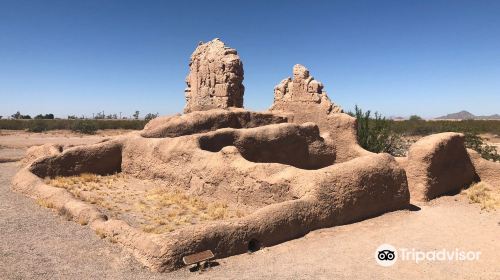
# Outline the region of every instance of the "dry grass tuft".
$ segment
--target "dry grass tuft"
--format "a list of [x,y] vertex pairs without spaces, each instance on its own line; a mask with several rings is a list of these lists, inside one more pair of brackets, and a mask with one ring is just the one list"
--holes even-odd
[[234,211],[229,207],[227,203],[219,202],[209,202],[198,197],[194,197],[180,191],[170,191],[160,188],[155,188],[148,191],[144,200],[140,200],[135,206],[135,210],[145,213],[146,218],[142,228],[145,232],[158,233],[170,232],[181,226],[195,224],[206,221],[220,220],[238,217],[241,217],[245,214],[241,211]]
[[41,198],[38,198],[36,201],[37,204],[43,207],[50,208],[55,208],[55,205],[53,203]]
[[190,195],[180,190],[174,190],[170,188],[156,186],[153,182],[140,180],[121,174],[117,174],[106,176],[85,173],[78,176],[47,178],[46,183],[53,186],[66,189],[77,198],[97,206],[109,216],[124,220],[133,226],[139,227],[146,232],[159,234],[173,231],[180,227],[210,221],[241,217],[245,215],[244,211],[230,207],[227,203],[220,201],[213,201],[196,196]]
[[466,195],[471,203],[476,203],[480,204],[482,210],[490,211],[491,210],[495,210],[500,207],[500,191],[493,189],[489,184],[482,182],[474,184],[467,189],[462,192],[462,194]]
[[69,221],[72,220],[72,216],[69,212],[65,207],[61,207],[63,208],[60,208],[58,212],[60,216],[64,217],[65,219]]

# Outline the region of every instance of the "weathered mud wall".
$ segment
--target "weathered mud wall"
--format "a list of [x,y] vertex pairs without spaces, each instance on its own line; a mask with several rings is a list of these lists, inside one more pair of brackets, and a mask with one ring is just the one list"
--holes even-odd
[[244,93],[243,78],[243,65],[235,49],[227,47],[220,39],[215,39],[209,42],[200,44],[193,53],[190,60],[190,71],[186,79],[187,87],[185,91],[186,100],[185,113],[202,110],[207,110],[216,108],[243,107],[243,97]]

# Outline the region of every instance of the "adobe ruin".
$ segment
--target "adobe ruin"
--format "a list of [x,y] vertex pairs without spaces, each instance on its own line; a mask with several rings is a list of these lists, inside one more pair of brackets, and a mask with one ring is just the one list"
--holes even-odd
[[207,43],[200,43],[191,56],[189,67],[190,70],[186,80],[187,87],[185,91],[186,105],[184,109],[184,113],[218,108],[225,109],[231,107],[242,108],[244,91],[243,80],[243,65],[235,49],[227,47],[222,41],[217,38]]
[[[243,68],[235,50],[227,48],[219,39],[198,46],[191,59],[185,114],[158,118],[149,122],[143,130],[111,138],[97,144],[66,148],[48,145],[30,149],[21,169],[13,180],[14,189],[36,199],[41,199],[57,211],[82,224],[88,225],[101,236],[109,238],[130,250],[144,264],[154,271],[168,271],[182,267],[182,256],[211,249],[217,258],[243,253],[256,246],[270,246],[303,236],[312,230],[355,222],[391,211],[406,209],[410,206],[410,197],[428,199],[470,184],[473,166],[466,162],[449,172],[446,166],[449,159],[468,161],[460,135],[441,135],[422,140],[416,144],[408,158],[397,159],[387,154],[376,154],[366,151],[359,146],[356,139],[356,120],[330,101],[321,83],[314,80],[304,66],[294,66],[294,78],[282,81],[275,90],[275,100],[270,112],[251,112],[238,107],[243,107]],[[219,201],[247,209],[247,214],[241,217],[186,224],[169,232],[156,233],[146,232],[116,217],[106,215],[104,210],[97,205],[73,195],[65,189],[45,183],[44,178],[78,175],[83,173],[106,175],[118,173],[126,174],[138,180],[158,180],[168,190],[181,190],[195,197]],[[492,167],[488,165],[488,171],[480,174],[490,178]],[[456,180],[445,179],[459,173],[464,173]],[[432,183],[434,178],[441,178],[437,184]],[[449,153],[460,153],[451,157]]]

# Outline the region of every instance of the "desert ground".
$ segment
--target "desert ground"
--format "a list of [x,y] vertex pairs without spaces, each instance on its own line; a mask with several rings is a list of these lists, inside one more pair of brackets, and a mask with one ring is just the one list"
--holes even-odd
[[[96,143],[106,138],[127,131],[100,131],[97,135],[87,136],[61,131],[38,134],[12,131],[1,131],[0,139],[0,172],[0,274],[2,279],[179,279],[258,279],[269,278],[292,279],[380,279],[424,278],[441,279],[500,279],[500,212],[482,210],[478,204],[471,204],[465,195],[444,196],[428,203],[414,202],[414,209],[393,212],[352,224],[314,231],[303,237],[255,252],[215,260],[213,267],[203,272],[191,272],[187,267],[171,273],[155,273],[142,266],[128,251],[106,239],[101,239],[87,227],[65,219],[49,209],[40,206],[32,199],[10,190],[11,179],[20,167],[16,160],[22,157],[28,147],[48,143],[57,143],[65,145],[76,145]],[[399,248],[406,248],[424,251],[445,249],[449,250],[480,251],[480,259],[475,261],[424,261],[418,264],[413,261],[399,261],[392,267],[381,267],[375,262],[374,255],[376,248],[385,242]]]
[[495,134],[488,133],[486,134],[479,135],[484,138],[488,144],[495,146],[498,149],[496,150],[500,150],[500,136]]

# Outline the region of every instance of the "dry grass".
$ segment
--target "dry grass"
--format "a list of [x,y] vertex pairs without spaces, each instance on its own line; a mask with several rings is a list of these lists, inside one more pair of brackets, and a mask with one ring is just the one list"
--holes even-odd
[[82,174],[78,176],[47,178],[46,183],[55,187],[64,188],[78,198],[95,205],[112,217],[122,219],[134,226],[140,227],[143,231],[153,233],[161,233],[170,232],[180,227],[210,221],[240,217],[245,216],[244,212],[221,201],[214,201],[191,195],[179,190],[173,190],[164,186],[159,186],[153,182],[140,180],[121,174],[116,174],[108,176],[103,176],[92,174]]
[[[172,231],[181,226],[200,223],[204,221],[219,220],[238,217],[241,217],[245,214],[241,211],[232,211],[227,203],[217,202],[208,202],[198,197],[191,196],[181,191],[168,191],[162,188],[155,188],[148,191],[144,199],[139,201],[135,206],[138,211],[146,212],[150,223],[146,223],[142,228],[147,232],[159,233]],[[165,209],[168,211],[160,211]]]
[[40,198],[36,200],[36,203],[41,206],[44,207],[49,208],[53,208],[55,207],[53,203],[41,198]]
[[490,211],[491,210],[495,210],[500,207],[500,191],[496,190],[486,183],[480,182],[471,186],[467,189],[462,192],[462,194],[466,195],[471,203],[476,203],[480,204],[482,210]]
[[87,191],[98,190],[102,187],[111,185],[114,182],[124,176],[119,173],[108,176],[104,176],[93,174],[88,173],[84,173],[77,176],[73,176],[65,177],[59,176],[53,179],[47,178],[45,182],[55,187],[64,188],[70,190],[70,191],[78,188],[82,191]]

